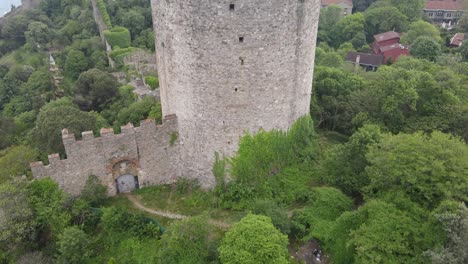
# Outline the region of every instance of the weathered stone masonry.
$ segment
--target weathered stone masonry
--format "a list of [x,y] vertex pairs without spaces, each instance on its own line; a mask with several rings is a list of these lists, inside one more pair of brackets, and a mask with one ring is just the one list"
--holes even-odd
[[62,137],[65,148],[67,159],[61,160],[58,154],[49,155],[49,164],[45,166],[40,162],[31,163],[31,168],[35,179],[49,176],[57,182],[61,188],[72,194],[79,194],[90,174],[99,177],[102,183],[106,185],[111,196],[117,192],[115,181],[120,175],[129,174],[137,176],[140,186],[152,185],[172,182],[178,176],[177,159],[172,158],[178,156],[178,140],[173,137],[177,131],[177,118],[173,116],[166,116],[163,125],[156,125],[153,120],[142,121],[139,127],[135,127],[131,124],[121,127],[121,134],[114,134],[113,129],[101,129],[101,137],[94,138],[92,131],[82,132],[82,140],[76,140],[74,134],[69,134],[65,128],[62,132]]
[[116,193],[115,178],[123,174],[137,175],[140,186],[172,182],[181,177],[198,179],[202,187],[212,187],[215,182],[211,171],[216,151],[229,157],[236,152],[241,135],[248,131],[253,133],[261,129],[288,129],[297,118],[309,113],[320,0],[152,0],[153,19],[156,43],[156,58],[160,83],[160,90],[163,115],[168,117],[160,128],[152,122],[143,122],[139,128],[124,127],[121,134],[115,136],[111,131],[103,130],[101,138],[94,138],[90,132],[84,132],[82,141],[77,141],[64,131],[64,142],[68,159],[59,161],[57,154],[50,156],[50,165],[44,166],[40,163],[33,164],[32,168],[34,177],[52,176],[65,190],[75,194],[79,193],[89,174],[97,175],[109,188],[111,194]]

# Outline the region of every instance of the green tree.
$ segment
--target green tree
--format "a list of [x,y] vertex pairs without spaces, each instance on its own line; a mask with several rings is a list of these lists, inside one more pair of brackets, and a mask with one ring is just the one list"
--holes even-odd
[[132,104],[128,107],[123,109],[119,112],[117,117],[117,121],[119,125],[124,125],[128,123],[139,124],[140,120],[145,120],[149,115],[156,103],[154,97],[147,96],[140,101],[136,102]]
[[403,34],[402,39],[401,37],[401,42],[407,44],[413,44],[416,40],[417,38],[422,36],[426,36],[433,39],[440,43],[443,40],[441,39],[439,30],[431,24],[427,22],[422,20],[418,20],[418,21],[411,23],[407,32]]
[[435,208],[443,199],[457,199],[463,201],[468,200],[468,164],[466,160],[468,153],[468,147],[460,139],[438,132],[434,132],[428,136],[421,133],[409,134],[385,135],[378,144],[372,145],[366,157],[370,165],[365,169],[371,181],[366,193],[370,197],[379,196],[387,192],[401,191],[407,194],[413,201],[430,208]]
[[43,45],[47,43],[51,37],[50,30],[48,26],[42,22],[34,21],[35,22],[31,22],[28,26],[28,31],[25,32],[26,39],[30,44],[34,46],[34,50],[35,49],[37,45]]
[[97,69],[90,69],[80,75],[76,83],[75,95],[74,102],[83,110],[87,111],[91,110],[100,111],[104,109],[111,101],[116,95],[118,91],[119,84],[115,77],[110,74]]
[[[436,227],[431,224],[432,219],[428,220],[429,216],[427,212],[423,211],[418,216],[415,212],[403,210],[394,204],[379,200],[373,200],[366,203],[356,211],[345,212],[334,222],[332,227],[324,241],[323,245],[333,258],[333,262],[338,264],[359,263],[426,263],[423,252],[431,248],[438,243],[440,243],[440,235]],[[403,201],[403,206],[408,205],[409,201]]]
[[38,228],[41,232],[42,238],[56,239],[63,232],[66,227],[70,225],[71,217],[70,213],[65,209],[64,205],[67,200],[67,196],[63,191],[58,188],[58,184],[49,178],[43,178],[45,179],[35,180],[28,184],[27,188],[27,195],[28,201],[33,210],[35,219],[38,224]]
[[358,34],[364,32],[365,20],[364,16],[360,13],[355,13],[357,14],[348,15],[339,21],[331,30],[329,34],[330,42],[335,48],[339,47],[343,42],[348,42],[354,38]]
[[14,146],[6,149],[0,152],[0,183],[4,182],[11,178],[24,175],[31,176],[31,172],[30,170],[29,163],[37,159],[38,157],[38,152],[30,147],[26,146]]
[[100,180],[97,176],[93,175],[90,175],[87,180],[85,185],[82,191],[81,192],[80,197],[90,204],[90,206],[95,207],[99,207],[107,198],[107,189],[106,187],[102,185]]
[[369,164],[365,156],[369,150],[369,148],[375,144],[379,143],[383,136],[378,126],[374,125],[365,125],[350,137],[349,141],[344,144],[335,146],[329,150],[322,164],[324,171],[322,175],[324,181],[331,185],[336,187],[348,194],[357,197],[361,196],[362,190],[365,187],[371,182],[365,171],[365,169]]
[[431,258],[432,263],[437,264],[447,263],[462,264],[468,262],[468,253],[466,249],[468,246],[468,209],[463,202],[459,202],[447,200],[441,203],[433,212],[434,216],[442,226],[445,232],[446,240],[443,248],[439,248],[424,253]]
[[131,35],[133,39],[145,28],[145,17],[136,10],[134,9],[130,9],[122,15],[121,20],[121,25],[129,30]]
[[5,20],[5,22],[1,28],[1,34],[3,39],[10,41],[15,45],[20,46],[25,43],[25,37],[24,33],[28,30],[28,26],[31,21],[26,15],[20,14],[22,15],[14,16]]
[[194,217],[177,222],[175,222],[161,238],[161,247],[159,253],[159,262],[168,264],[185,263],[189,264],[208,263],[208,259],[210,254],[210,246],[207,217]]
[[249,214],[236,224],[227,232],[218,249],[222,264],[233,264],[237,263],[242,264],[251,264],[269,263],[284,264],[289,263],[289,256],[287,248],[288,243],[287,236],[282,234],[273,225],[269,217],[251,214]]
[[462,45],[459,50],[460,53],[464,62],[468,62],[468,45]]
[[425,36],[421,36],[416,39],[411,47],[410,52],[410,54],[418,58],[426,59],[431,61],[435,61],[440,54],[441,52],[441,47],[439,43],[437,41],[430,37]]
[[1,126],[0,133],[0,149],[3,149],[13,144],[14,136],[15,136],[16,126],[13,119],[12,118],[0,116],[0,128]]
[[356,12],[363,12],[373,3],[379,0],[353,0],[353,8],[354,8]]
[[34,218],[34,213],[28,201],[26,189],[27,182],[21,179],[16,179],[0,184],[0,250],[5,250],[13,248],[19,245],[21,243],[33,239],[36,231],[37,222]]
[[75,226],[73,226],[64,229],[63,233],[59,236],[59,240],[57,244],[59,254],[58,259],[59,263],[63,263],[78,264],[86,262],[89,258],[92,252],[92,248],[90,246],[90,241],[87,235],[82,230]]
[[21,88],[22,92],[22,93],[34,95],[38,95],[52,91],[52,86],[51,77],[50,73],[49,73],[45,71],[36,71],[28,78],[28,82]]
[[365,80],[358,76],[348,73],[343,70],[323,67],[317,67],[315,71],[313,85],[315,90],[314,95],[315,102],[312,103],[312,115],[317,124],[318,127],[331,130],[335,130],[343,133],[350,134],[352,126],[351,121],[353,117],[353,111],[349,102],[351,93],[360,90],[365,84]]
[[65,70],[68,75],[75,79],[84,71],[88,68],[88,61],[83,52],[78,50],[73,50],[73,49],[68,52],[67,58],[65,64]]
[[364,221],[359,228],[352,232],[349,243],[355,246],[355,254],[354,258],[356,263],[386,263],[423,263],[423,259],[422,253],[433,245],[434,241],[428,241],[426,233],[435,231],[424,229],[423,225],[406,213],[398,209],[393,205],[378,201],[370,201],[358,210],[358,214],[363,214]]
[[351,210],[353,205],[352,200],[337,189],[330,187],[317,187],[312,189],[309,199],[304,209],[298,210],[295,212],[292,220],[293,224],[293,232],[295,236],[304,240],[310,240],[316,238],[322,241],[326,240],[335,220],[343,213]]
[[373,35],[393,30],[398,32],[405,31],[408,25],[408,18],[403,15],[399,10],[393,6],[383,6],[385,7],[374,8],[367,10],[364,14],[366,26],[367,41],[374,41]]
[[335,5],[331,5],[329,6],[320,10],[319,26],[319,30],[323,30],[327,31],[329,30],[337,24],[339,20],[343,19],[343,9],[339,6]]
[[64,149],[63,148],[61,133],[62,129],[67,128],[69,132],[79,136],[82,131],[89,131],[94,129],[96,120],[92,114],[81,111],[76,107],[71,105],[59,105],[56,103],[52,102],[42,108],[38,115],[34,128],[31,133],[33,137],[34,144],[39,146],[40,150],[46,153],[51,153],[58,152],[63,153]]
[[421,18],[422,12],[423,8],[426,2],[425,0],[388,0],[391,5],[394,6],[411,21],[415,21]]

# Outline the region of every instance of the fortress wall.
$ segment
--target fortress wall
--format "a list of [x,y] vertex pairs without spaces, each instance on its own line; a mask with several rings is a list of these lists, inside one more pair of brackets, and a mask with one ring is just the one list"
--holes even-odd
[[142,121],[141,125],[137,129],[136,138],[139,151],[141,168],[140,173],[140,182],[141,186],[169,183],[175,182],[180,175],[180,171],[183,167],[181,163],[178,159],[179,155],[179,147],[177,118],[173,115],[171,116],[166,116],[163,122],[163,125],[157,125],[152,121]]
[[[121,127],[121,134],[114,134],[112,128],[102,128],[100,137],[94,137],[92,131],[82,132],[82,140],[76,140],[74,135],[69,133],[67,129],[62,130],[62,138],[68,158],[61,160],[58,154],[49,155],[49,164],[45,165],[41,162],[31,162],[31,167],[34,178],[50,177],[57,182],[62,189],[74,195],[78,195],[84,186],[89,175],[97,175],[102,184],[108,187],[109,194],[113,195],[117,192],[115,184],[115,178],[131,171],[135,168],[139,178],[140,185],[153,184],[164,182],[169,182],[174,179],[176,170],[174,169],[171,157],[178,151],[176,139],[171,146],[171,133],[177,130],[177,120],[175,116],[165,117],[163,125],[156,126],[154,120],[148,120],[142,121],[141,126],[136,128],[131,124]],[[124,163],[128,169],[119,167],[120,163]]]
[[198,178],[204,187],[214,186],[214,178],[211,172],[215,150],[229,156],[237,150],[239,139],[245,131],[256,132],[260,129],[287,129],[300,116],[309,113],[312,82],[314,54],[320,4],[317,0],[153,0],[153,18],[156,40],[156,50],[160,83],[163,114],[176,114],[178,118],[181,149],[181,158],[188,169],[184,172],[185,176]]

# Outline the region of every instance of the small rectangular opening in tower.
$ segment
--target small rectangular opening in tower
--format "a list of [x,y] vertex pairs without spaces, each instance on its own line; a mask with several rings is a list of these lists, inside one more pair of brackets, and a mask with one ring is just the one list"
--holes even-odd
[[239,37],[239,42],[242,43],[244,42],[244,37]]
[[[239,57],[241,64],[242,65],[244,65],[244,58],[243,57]],[[237,92],[237,87],[236,90]]]
[[234,11],[235,9],[235,4],[230,4],[229,6],[229,10]]

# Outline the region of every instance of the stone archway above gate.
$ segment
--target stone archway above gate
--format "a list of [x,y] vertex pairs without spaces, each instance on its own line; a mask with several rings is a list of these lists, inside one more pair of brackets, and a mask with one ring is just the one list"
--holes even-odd
[[126,158],[120,158],[122,159],[117,159],[115,160],[111,163],[112,165],[110,169],[114,180],[123,175],[127,175],[127,174],[131,175],[138,176],[139,167],[139,163],[138,160]]

